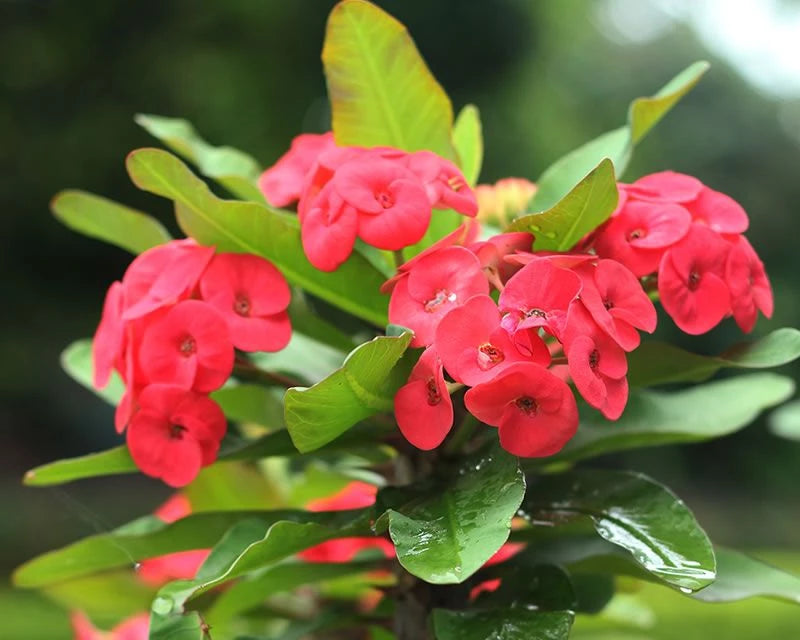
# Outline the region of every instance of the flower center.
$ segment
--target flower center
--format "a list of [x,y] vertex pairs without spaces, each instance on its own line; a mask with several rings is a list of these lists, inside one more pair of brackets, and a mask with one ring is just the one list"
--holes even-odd
[[615,307],[614,306],[614,302],[607,298],[603,300],[603,304],[606,309],[606,310],[610,310]]
[[436,291],[433,298],[430,299],[424,303],[424,310],[430,313],[436,311],[438,307],[439,307],[446,302],[455,302],[457,298],[456,294],[448,291],[445,289],[441,289]]
[[190,335],[186,335],[181,341],[179,347],[180,354],[185,357],[189,357],[195,354],[197,349],[196,340]]
[[519,410],[528,415],[536,415],[538,407],[536,400],[528,396],[522,396],[516,399],[515,404]]
[[485,371],[490,369],[504,360],[504,352],[488,342],[478,346],[477,362],[480,369]]
[[465,186],[465,183],[457,176],[453,176],[446,180],[448,185],[453,191],[457,192]]
[[184,426],[177,424],[171,424],[169,427],[169,438],[172,440],[183,440],[183,433],[187,430]]
[[244,294],[240,293],[236,295],[233,307],[234,312],[239,315],[247,318],[250,314],[251,308],[251,304],[249,298]]
[[589,360],[588,360],[590,368],[594,370],[598,367],[600,358],[599,350],[595,349],[589,354]]
[[646,236],[646,230],[639,228],[633,230],[628,233],[628,239],[629,241],[638,239]]
[[375,198],[381,206],[385,209],[392,207],[395,203],[394,197],[389,192],[385,191],[381,191],[375,194]]
[[695,270],[692,270],[689,274],[687,285],[690,291],[695,291],[699,285],[701,279],[701,275]]
[[535,308],[526,312],[526,317],[531,317],[546,318],[547,316],[546,312],[541,309]]
[[439,391],[437,386],[436,381],[433,377],[428,378],[426,385],[427,387],[427,401],[429,405],[433,406],[438,405],[441,401],[441,395]]

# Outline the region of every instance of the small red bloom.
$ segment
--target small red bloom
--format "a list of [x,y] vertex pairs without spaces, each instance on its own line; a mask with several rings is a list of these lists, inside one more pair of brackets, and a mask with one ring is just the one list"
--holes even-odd
[[476,216],[478,211],[478,204],[475,195],[460,170],[451,162],[429,151],[418,151],[408,156],[408,168],[421,179],[425,187],[430,204],[436,208],[451,208],[464,215],[472,217]]
[[216,308],[227,322],[234,347],[246,351],[278,351],[287,345],[291,336],[291,325],[286,310],[290,301],[290,289],[283,275],[267,260],[256,255],[231,253],[221,253],[214,257],[200,280],[200,289],[203,300]]
[[399,389],[394,398],[394,410],[397,423],[406,440],[419,449],[428,450],[436,448],[446,437],[453,425],[453,405],[444,379],[442,362],[433,347],[427,347],[413,369],[406,385]]
[[725,278],[730,291],[733,315],[737,323],[742,330],[749,333],[755,325],[758,309],[769,319],[772,315],[774,306],[772,289],[763,264],[747,239],[743,236],[738,236],[732,244],[726,265]]
[[121,282],[114,282],[108,290],[104,303],[101,319],[94,336],[92,344],[92,354],[94,367],[93,384],[97,389],[102,389],[108,382],[112,371],[121,353],[124,339],[124,327],[121,316],[123,305],[123,286]]
[[333,271],[349,257],[352,252],[358,232],[358,214],[354,207],[347,204],[329,183],[322,190],[302,220],[301,237],[304,251],[310,263],[318,269],[328,272]]
[[549,351],[540,337],[534,334],[531,339],[532,358],[522,353],[500,323],[500,313],[495,303],[489,296],[479,295],[469,299],[463,306],[453,309],[442,319],[437,328],[434,343],[445,367],[454,380],[472,386],[489,380],[500,371],[513,363],[533,359],[546,367],[550,361]]
[[303,134],[294,138],[288,151],[278,159],[274,165],[263,172],[258,181],[259,187],[268,202],[277,207],[284,207],[298,200],[301,194],[305,178],[319,155],[325,151],[335,147],[333,135],[330,131],[324,134]]
[[640,200],[649,200],[679,203],[686,203],[696,199],[700,194],[704,187],[698,179],[688,175],[671,171],[664,171],[645,176],[630,185],[620,185],[631,195]]
[[219,406],[206,396],[171,385],[149,385],[138,395],[138,409],[131,420],[127,433],[128,446],[133,460],[144,474],[161,479],[167,484],[174,487],[184,486],[195,478],[201,467],[209,465],[215,460],[220,442],[226,430],[225,416]]
[[234,352],[225,318],[210,304],[197,300],[186,300],[175,305],[163,316],[148,326],[143,336],[139,356],[142,371],[150,383],[172,384],[205,392],[210,392],[222,386],[231,374],[234,360]]
[[714,231],[727,234],[737,234],[745,232],[749,225],[749,219],[744,209],[735,200],[723,193],[704,187],[696,199],[684,205],[692,215],[693,222],[706,225]]
[[407,327],[415,332],[411,347],[427,346],[433,342],[436,326],[445,314],[475,295],[488,295],[489,286],[476,256],[465,248],[452,246],[430,254],[421,259],[409,270],[408,275],[397,281],[389,303],[389,319],[392,323]]
[[501,446],[512,454],[524,457],[538,457],[551,455],[559,451],[575,434],[578,424],[577,405],[568,385],[540,365],[532,363],[517,363],[508,367],[491,380],[471,388],[465,395],[465,404],[468,410],[484,423],[498,427]]
[[492,236],[488,240],[472,244],[469,248],[478,257],[490,283],[499,290],[503,289],[504,283],[519,270],[520,266],[504,259],[508,256],[520,251],[529,251],[534,241],[533,235],[526,232],[510,232]]
[[150,616],[148,612],[139,613],[124,620],[107,633],[96,628],[88,617],[82,611],[74,611],[69,615],[74,635],[74,640],[149,640],[149,622]]
[[658,288],[663,307],[681,330],[693,335],[702,334],[717,325],[732,310],[729,290],[725,280],[727,259],[730,245],[717,234],[704,225],[694,224],[685,239],[665,253],[659,269]]

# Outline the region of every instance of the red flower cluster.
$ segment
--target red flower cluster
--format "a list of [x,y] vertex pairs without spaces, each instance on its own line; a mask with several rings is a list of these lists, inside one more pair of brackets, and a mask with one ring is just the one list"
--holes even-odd
[[728,196],[713,190],[691,176],[667,171],[646,176],[630,185],[619,184],[620,203],[612,218],[593,235],[590,242],[598,256],[614,259],[626,266],[638,277],[645,278],[657,275],[658,292],[664,308],[682,330],[690,334],[701,334],[713,328],[724,318],[732,315],[742,330],[748,332],[753,329],[759,310],[768,318],[773,312],[772,290],[762,263],[743,233],[748,228],[748,218],[741,206]]
[[428,151],[408,153],[392,148],[336,147],[331,134],[307,134],[296,137],[289,151],[262,174],[259,184],[267,200],[275,206],[285,206],[297,201],[304,250],[309,261],[320,270],[333,271],[349,257],[358,237],[367,244],[385,250],[400,250],[421,240],[429,226],[433,208],[453,209],[467,216],[475,216],[478,208],[475,196],[461,173],[454,164]]
[[173,487],[188,484],[203,467],[214,461],[227,425],[222,410],[207,394],[223,386],[233,370],[235,348],[247,351],[278,351],[289,342],[291,327],[286,309],[290,299],[289,286],[278,270],[265,259],[248,254],[214,253],[214,248],[202,247],[191,240],[176,240],[144,252],[131,263],[121,282],[112,283],[107,294],[102,316],[93,341],[94,383],[98,389],[106,385],[113,369],[119,372],[127,389],[117,409],[115,423],[120,433],[127,427],[127,442],[133,459],[145,474],[160,478]]

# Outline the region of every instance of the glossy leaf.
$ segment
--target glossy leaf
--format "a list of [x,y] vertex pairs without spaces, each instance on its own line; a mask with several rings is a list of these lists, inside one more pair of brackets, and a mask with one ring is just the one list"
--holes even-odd
[[473,186],[477,183],[482,165],[484,149],[483,144],[482,127],[478,108],[474,105],[468,104],[458,113],[453,130],[453,141],[459,157],[460,167],[468,183]]
[[361,0],[345,0],[334,7],[328,20],[322,56],[332,110],[332,126],[337,145],[390,146],[410,151],[427,149],[451,160],[456,160],[451,133],[453,117],[450,100],[429,70],[404,26],[375,5]]
[[708,602],[730,602],[760,596],[778,599],[800,604],[800,577],[783,571],[736,551],[723,548],[716,548],[717,564],[717,578],[714,583],[693,595],[696,599]]
[[134,254],[140,253],[148,249],[171,240],[169,232],[154,218],[144,213],[102,197],[87,192],[76,190],[67,190],[59,193],[52,200],[50,206],[53,213],[63,224],[75,231],[117,246]]
[[657,122],[662,119],[677,102],[696,85],[709,66],[707,62],[696,62],[677,75],[652,97],[636,98],[629,107],[628,124],[605,133],[565,155],[545,170],[537,181],[537,191],[528,207],[533,210],[542,210],[550,208],[575,186],[602,158],[607,157],[613,161],[617,178],[623,175],[632,155],[633,149]]
[[291,388],[286,393],[284,404],[286,426],[298,451],[307,452],[316,449],[333,440],[358,422],[378,412],[392,411],[394,394],[399,387],[405,383],[408,371],[393,371],[410,342],[411,334],[406,333],[398,337],[382,336],[360,346],[350,353],[342,366],[320,382],[308,388]]
[[769,368],[783,365],[800,357],[800,331],[792,328],[783,328],[774,331],[755,342],[746,342],[735,346],[718,356],[705,356],[692,353],[666,343],[654,342],[645,342],[628,355],[628,378],[631,385],[646,386],[678,382],[699,381],[705,380],[722,368]]
[[569,514],[591,518],[595,530],[602,538],[627,550],[643,568],[669,584],[694,591],[711,584],[715,576],[715,561],[712,545],[686,505],[666,488],[643,475],[631,472],[584,470],[542,477],[529,488],[523,508],[536,521],[538,512]]
[[[243,520],[250,519],[258,520],[266,530],[273,524],[301,523],[336,529],[344,529],[354,523],[362,512],[324,512],[312,513],[301,511],[282,510],[278,511],[226,511],[194,514],[169,524],[149,515],[110,532],[91,536],[60,549],[48,552],[23,564],[12,575],[16,586],[28,588],[40,587],[114,568],[129,567],[134,570],[137,562],[147,558],[180,551],[213,547],[230,527]],[[368,535],[370,531],[366,527],[361,535]],[[284,525],[280,530],[287,531]]]
[[308,262],[303,253],[297,216],[269,208],[266,204],[222,200],[213,195],[205,183],[198,179],[179,159],[167,152],[156,149],[140,149],[129,154],[126,165],[131,178],[139,188],[175,201],[178,223],[185,232],[202,244],[215,246],[220,251],[245,252],[263,256],[275,264],[290,282],[358,317],[382,327],[386,323],[388,299],[379,292],[384,276],[356,252],[336,272],[328,273],[317,270]]
[[538,250],[566,251],[570,249],[586,235],[608,219],[617,206],[618,196],[613,163],[606,157],[568,193],[551,208],[543,212],[526,215],[516,219],[509,227],[507,231],[525,231],[535,234],[534,247]]
[[205,141],[187,120],[146,114],[137,114],[134,119],[143,128],[169,148],[197,166],[200,173],[219,182],[232,194],[242,199],[256,201],[262,203],[266,201],[257,186],[257,180],[261,172],[260,164],[253,158],[244,152],[228,146],[215,147]]
[[525,479],[518,467],[517,459],[496,448],[493,452],[478,455],[466,460],[443,485],[402,490],[402,500],[396,505],[397,495],[390,490],[380,493],[378,501],[385,500],[391,507],[384,516],[401,565],[412,574],[433,584],[450,584],[463,582],[486,563],[508,539],[511,520],[518,509],[525,493]]
[[565,640],[569,637],[574,615],[569,611],[555,612],[542,612],[521,608],[506,608],[504,609],[453,611],[434,609],[432,616],[435,636],[437,640]]
[[769,373],[756,373],[708,383],[676,392],[632,391],[625,411],[618,421],[606,421],[599,413],[585,406],[581,412],[581,424],[576,435],[556,456],[549,458],[548,462],[573,461],[617,451],[634,448],[701,441],[730,434],[750,424],[763,410],[782,403],[794,393],[794,382],[789,378]]
[[769,422],[770,430],[777,436],[793,440],[800,440],[800,400],[795,400],[779,408],[770,415]]

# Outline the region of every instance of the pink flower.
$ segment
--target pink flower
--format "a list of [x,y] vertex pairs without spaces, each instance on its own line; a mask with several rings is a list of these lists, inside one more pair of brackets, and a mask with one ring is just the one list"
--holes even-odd
[[291,324],[286,310],[290,301],[290,289],[284,277],[270,262],[258,256],[248,254],[222,253],[214,257],[200,280],[200,289],[203,300],[217,309],[226,320],[233,346],[244,351],[278,351],[287,345],[291,336]]
[[687,203],[697,198],[700,194],[704,187],[698,179],[688,175],[670,171],[664,171],[645,176],[630,185],[620,185],[626,191],[637,199],[679,203]]
[[512,333],[523,329],[543,327],[559,340],[563,330],[569,305],[579,293],[581,288],[580,278],[573,272],[556,266],[548,259],[538,259],[531,262],[520,270],[508,281],[500,295],[498,305],[501,312],[509,314],[503,319],[503,326]]
[[580,296],[584,306],[591,314],[597,324],[607,333],[626,351],[631,351],[639,345],[640,339],[636,328],[651,333],[655,330],[657,319],[655,307],[638,280],[625,266],[613,260],[599,260],[596,266],[586,263],[576,269],[576,273],[581,277],[583,285]]
[[97,389],[101,389],[107,385],[112,371],[121,353],[124,339],[124,327],[121,316],[123,305],[123,286],[121,282],[114,282],[108,290],[104,303],[101,319],[94,336],[92,344],[92,354],[94,366],[93,384]]
[[472,244],[468,247],[478,257],[490,283],[499,290],[503,289],[504,283],[514,275],[519,269],[519,265],[505,260],[507,256],[512,255],[519,251],[529,251],[534,241],[534,236],[526,232],[510,232],[492,236],[488,240]]
[[268,202],[272,205],[278,207],[284,207],[298,200],[301,194],[305,178],[319,155],[325,151],[335,147],[333,135],[330,131],[324,134],[302,134],[294,138],[288,151],[278,159],[274,165],[263,172],[258,181],[259,187]]
[[436,327],[441,319],[452,309],[462,304],[475,295],[488,295],[489,285],[481,269],[480,263],[473,253],[461,247],[452,246],[430,254],[421,259],[409,270],[407,275],[398,281],[392,293],[389,306],[389,319],[391,323],[407,327],[414,332],[411,347],[427,346],[433,342]]
[[[451,310],[437,326],[434,343],[445,367],[454,380],[472,386],[489,380],[499,372],[513,363],[529,360],[515,345],[511,337],[501,326],[500,313],[495,303],[489,296],[479,295],[471,298],[462,306]],[[549,364],[550,356],[548,349],[540,337],[534,333],[529,344],[534,360],[545,366]]]
[[88,617],[82,611],[74,611],[69,615],[74,635],[74,640],[149,640],[149,620],[150,616],[148,612],[139,613],[124,620],[107,633],[96,628]]
[[407,162],[409,168],[424,184],[430,204],[436,208],[451,208],[464,215],[472,217],[476,216],[478,211],[478,204],[474,193],[467,183],[462,173],[453,163],[429,151],[419,151],[409,155]]
[[725,279],[729,245],[717,234],[704,225],[694,224],[685,239],[666,252],[660,265],[658,277],[658,289],[663,307],[683,331],[695,335],[702,334],[717,325],[731,310],[730,293]]
[[186,300],[175,305],[162,317],[156,320],[145,330],[139,352],[139,361],[148,382],[178,385],[204,392],[210,392],[222,386],[231,374],[234,360],[234,352],[225,318],[210,304],[196,300]]
[[725,279],[731,294],[732,309],[735,321],[744,332],[750,332],[756,324],[758,309],[769,319],[772,315],[774,307],[772,289],[763,264],[747,239],[743,236],[739,236],[732,242],[725,270]]
[[727,234],[740,234],[747,230],[750,222],[745,211],[735,200],[724,194],[713,190],[708,187],[704,187],[696,199],[684,205],[692,215],[693,222],[706,225],[714,231]]
[[301,237],[304,251],[310,263],[316,268],[326,272],[335,271],[352,253],[358,231],[359,217],[355,208],[346,203],[329,182],[322,190],[303,218],[301,230]]
[[414,367],[407,383],[397,391],[394,400],[394,411],[397,423],[406,440],[419,449],[428,450],[436,448],[446,437],[453,425],[453,405],[444,379],[442,363],[433,347],[428,347]]
[[467,409],[484,423],[498,427],[501,446],[512,454],[524,457],[538,457],[551,455],[559,451],[575,434],[578,424],[578,413],[575,399],[567,384],[538,364],[525,362],[511,365],[489,381],[475,386],[466,393],[464,398]]

